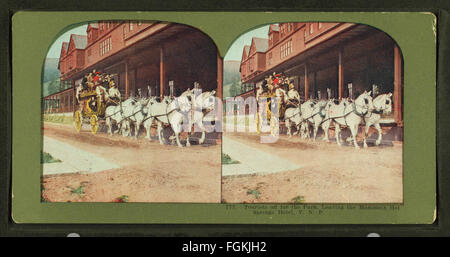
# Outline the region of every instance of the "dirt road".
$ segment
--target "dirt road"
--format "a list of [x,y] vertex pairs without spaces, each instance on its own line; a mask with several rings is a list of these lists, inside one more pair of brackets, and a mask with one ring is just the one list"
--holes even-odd
[[317,142],[302,140],[298,137],[288,138],[283,134],[275,144],[261,144],[259,135],[248,133],[227,133],[226,136],[252,147],[272,154],[300,165],[299,169],[270,174],[256,175],[228,176],[222,178],[222,201],[229,203],[244,202],[249,203],[272,202],[291,202],[301,199],[307,203],[401,203],[403,198],[402,181],[402,144],[378,147],[373,146],[366,149],[356,150],[352,147],[338,147],[335,143]]
[[97,155],[120,164],[120,168],[89,174],[69,174],[45,176],[43,180],[43,199],[54,202],[111,202],[122,196],[131,202],[220,202],[221,160],[221,145],[195,145],[181,149],[172,145],[161,145],[155,140],[151,142],[143,138],[136,140],[116,135],[111,137],[103,133],[93,135],[88,130],[77,133],[73,126],[48,123],[43,125],[43,135],[63,141],[80,149]]

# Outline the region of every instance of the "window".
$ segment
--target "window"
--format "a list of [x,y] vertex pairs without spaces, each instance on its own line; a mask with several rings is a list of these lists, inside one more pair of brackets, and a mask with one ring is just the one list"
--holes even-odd
[[126,32],[126,27],[124,24],[123,29],[123,38],[125,38]]
[[139,21],[138,24],[138,26],[141,26],[142,25],[142,21]]
[[289,40],[287,43],[287,55],[290,55],[292,51],[292,40]]
[[111,37],[108,38],[104,40],[105,41],[100,42],[99,49],[100,56],[102,56],[109,52],[112,48],[112,46]]
[[129,30],[132,31],[133,29],[133,22],[130,22],[129,25]]
[[323,24],[320,22],[318,24],[318,28],[321,29]]
[[288,33],[292,31],[293,25],[292,23],[288,23],[287,26],[287,31]]
[[309,26],[310,34],[314,33],[314,31],[313,24],[310,24]]
[[[280,58],[282,59],[286,57],[292,53],[292,40],[290,40],[280,46]],[[270,56],[269,57],[270,59]]]
[[87,60],[89,64],[92,60],[91,59],[91,50],[90,48],[87,52]]

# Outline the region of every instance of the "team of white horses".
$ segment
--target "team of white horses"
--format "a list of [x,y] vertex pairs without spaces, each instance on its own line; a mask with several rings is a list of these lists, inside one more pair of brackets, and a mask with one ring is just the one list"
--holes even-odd
[[392,93],[382,94],[377,96],[373,99],[371,95],[371,91],[365,92],[358,96],[355,100],[351,101],[345,98],[339,103],[335,103],[335,99],[323,100],[310,100],[306,101],[297,108],[296,107],[288,108],[285,112],[285,124],[287,128],[287,133],[290,138],[291,134],[291,127],[295,126],[301,137],[306,138],[310,137],[310,127],[313,127],[313,139],[316,140],[318,129],[321,128],[324,132],[324,141],[329,141],[328,130],[333,123],[335,130],[335,136],[337,144],[341,147],[341,127],[347,127],[351,130],[352,140],[355,148],[359,148],[356,138],[360,124],[365,124],[365,134],[363,143],[363,147],[367,147],[366,139],[371,126],[374,126],[378,133],[378,137],[376,141],[377,146],[381,143],[382,137],[382,131],[380,125],[381,115],[390,113],[392,110]]
[[[174,133],[173,138],[179,147],[182,147],[179,136],[183,128],[187,128],[186,146],[190,146],[191,127],[196,124],[202,134],[198,144],[204,143],[206,130],[203,123],[206,115],[215,109],[216,104],[215,90],[211,91],[196,93],[194,89],[188,89],[178,97],[165,97],[159,101],[156,96],[136,98],[132,97],[115,106],[108,106],[105,111],[105,119],[109,134],[121,132],[123,136],[130,136],[132,126],[134,130],[134,136],[136,139],[142,125],[146,131],[146,139],[151,140],[150,130],[152,125],[156,123],[157,127],[157,133],[160,144],[164,144],[162,132],[164,126],[170,126]],[[320,127],[324,132],[324,141],[329,141],[328,131],[332,124],[334,125],[336,142],[341,147],[341,127],[349,127],[354,147],[359,148],[356,137],[360,125],[365,124],[365,133],[363,146],[367,147],[366,139],[370,128],[373,125],[379,134],[375,144],[380,145],[382,138],[382,132],[380,124],[381,115],[390,113],[392,109],[392,93],[378,95],[373,99],[370,92],[365,91],[354,100],[344,98],[340,103],[336,103],[335,99],[321,100],[315,100],[311,99],[306,101],[298,107],[291,107],[287,108],[284,115],[285,125],[287,129],[287,134],[290,138],[292,126],[296,127],[296,132],[303,138],[309,138],[311,133],[315,141]],[[118,128],[113,132],[113,124]],[[312,133],[309,132],[312,127]]]
[[[195,89],[188,89],[178,97],[171,97],[165,96],[160,102],[156,96],[144,98],[145,97],[137,98],[132,97],[114,106],[110,106],[105,109],[105,119],[108,129],[109,134],[121,132],[123,136],[130,136],[132,126],[134,129],[134,137],[137,138],[141,125],[146,129],[146,138],[151,141],[150,130],[152,125],[156,122],[157,128],[157,132],[160,144],[164,144],[162,132],[164,126],[170,126],[175,134],[171,139],[175,139],[178,146],[182,147],[179,136],[185,127],[187,132],[186,146],[190,146],[190,139],[191,129],[193,125],[197,125],[202,134],[198,144],[203,144],[205,140],[205,134],[206,130],[203,123],[206,115],[215,109],[215,91],[199,92],[195,92]],[[113,124],[117,125],[117,130],[113,131]]]

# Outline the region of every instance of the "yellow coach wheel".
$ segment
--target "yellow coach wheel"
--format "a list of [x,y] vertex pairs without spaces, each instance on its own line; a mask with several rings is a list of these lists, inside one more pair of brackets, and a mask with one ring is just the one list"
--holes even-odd
[[82,116],[80,111],[76,111],[75,114],[74,121],[76,130],[79,132],[81,131],[82,123]]
[[94,134],[96,134],[98,130],[99,125],[98,121],[98,117],[96,115],[92,115],[90,120],[91,128],[91,132]]

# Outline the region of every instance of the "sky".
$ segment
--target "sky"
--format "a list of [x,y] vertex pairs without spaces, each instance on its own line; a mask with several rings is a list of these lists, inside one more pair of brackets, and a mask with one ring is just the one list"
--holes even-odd
[[252,30],[242,35],[235,41],[234,41],[232,45],[227,52],[224,58],[225,61],[234,60],[240,61],[241,59],[244,45],[250,45],[251,43],[252,37],[255,37],[268,38],[269,25],[265,25],[265,26]]
[[69,30],[60,36],[52,45],[49,50],[47,54],[47,58],[59,58],[60,56],[61,46],[63,42],[69,42],[70,38],[70,35],[73,34],[86,35],[86,30],[88,25],[86,24],[87,25],[82,25],[78,27]]

